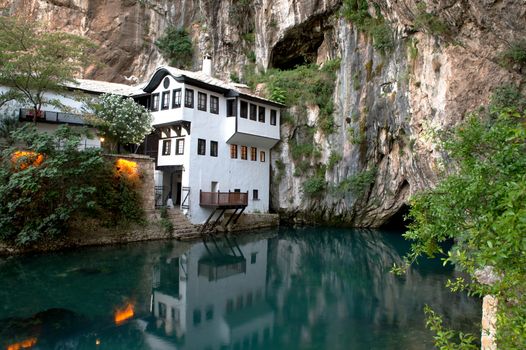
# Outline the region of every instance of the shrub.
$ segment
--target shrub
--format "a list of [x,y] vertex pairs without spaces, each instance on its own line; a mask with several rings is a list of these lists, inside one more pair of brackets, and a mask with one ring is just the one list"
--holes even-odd
[[[506,103],[505,94],[500,94],[497,105],[489,106],[490,113],[473,114],[452,130],[443,132],[440,142],[454,166],[452,173],[442,179],[437,187],[414,196],[411,200],[409,231],[403,236],[413,241],[411,252],[406,258],[408,264],[415,261],[420,255],[441,256],[445,264],[450,263],[471,276],[469,282],[461,278],[449,284],[455,289],[464,288],[477,295],[491,294],[498,298],[497,344],[501,349],[522,349],[526,343],[524,328],[526,311],[526,277],[524,267],[526,263],[525,247],[526,215],[526,113],[515,108],[516,96],[511,93],[512,99]],[[491,265],[497,280],[493,285],[482,285],[477,280],[477,271]],[[444,241],[454,242],[453,246],[443,246]]]
[[425,3],[421,2],[416,5],[417,9],[413,24],[415,28],[419,30],[423,30],[433,35],[442,35],[449,34],[449,28],[446,23],[441,20],[437,15],[427,12],[427,8]]
[[526,39],[522,39],[511,43],[508,49],[501,53],[500,57],[500,61],[503,66],[509,68],[513,68],[514,65],[518,65],[519,69],[525,67],[526,67]]
[[334,168],[334,166],[342,160],[342,155],[339,153],[335,151],[331,151],[327,165],[327,168],[330,169]]
[[187,69],[191,67],[193,54],[193,44],[188,32],[184,28],[168,27],[163,34],[155,43],[161,52],[164,58],[173,66],[178,68]]
[[319,195],[325,190],[326,186],[326,182],[324,177],[320,175],[317,175],[306,180],[303,184],[303,191],[307,196],[312,197]]
[[53,134],[40,133],[33,127],[24,126],[12,134],[17,145],[26,145],[22,152],[19,148],[11,147],[3,151],[0,166],[0,239],[19,244],[27,244],[47,238],[54,238],[67,232],[70,221],[74,218],[86,215],[107,219],[109,224],[119,222],[123,219],[139,222],[143,217],[139,196],[135,189],[136,183],[116,174],[113,165],[102,157],[99,149],[79,150],[80,134],[65,126],[61,127]]
[[339,183],[333,190],[337,194],[344,194],[350,192],[357,197],[363,195],[370,186],[373,183],[377,173],[377,168],[370,168],[372,169],[362,171],[354,175],[348,177]]

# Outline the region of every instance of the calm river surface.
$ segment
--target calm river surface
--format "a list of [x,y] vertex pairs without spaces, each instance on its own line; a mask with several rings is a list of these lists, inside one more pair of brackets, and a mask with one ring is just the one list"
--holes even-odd
[[388,273],[393,263],[399,262],[409,246],[397,232],[319,228],[304,228],[260,232],[253,236],[191,244],[176,242],[153,242],[11,258],[0,258],[0,349],[7,349],[149,349],[233,350],[260,349],[432,349],[432,335],[424,326],[423,306],[428,303],[452,325],[470,331],[480,320],[480,302],[463,295],[450,293],[443,285],[453,274],[452,270],[444,271],[439,261],[423,261],[403,278]]

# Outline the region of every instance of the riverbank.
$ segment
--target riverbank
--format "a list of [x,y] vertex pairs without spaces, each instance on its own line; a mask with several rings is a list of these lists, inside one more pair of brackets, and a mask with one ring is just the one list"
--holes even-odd
[[[86,219],[72,223],[69,234],[53,240],[48,239],[28,246],[22,246],[0,243],[0,256],[4,256],[55,251],[92,246],[104,246],[146,241],[164,240],[197,241],[201,240],[200,229],[202,225],[192,225],[178,210],[170,210],[166,219],[172,224],[173,231],[167,230],[161,217],[160,211],[152,211],[147,214],[147,222],[143,224],[123,224],[122,226],[104,227],[95,219]],[[227,229],[222,228],[217,232],[230,232],[235,233],[275,227],[279,226],[279,218],[277,214],[243,214],[236,225],[229,225]]]

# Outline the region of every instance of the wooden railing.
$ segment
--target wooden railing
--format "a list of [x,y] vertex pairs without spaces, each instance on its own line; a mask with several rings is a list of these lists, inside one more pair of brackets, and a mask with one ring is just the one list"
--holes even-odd
[[64,124],[85,125],[85,123],[80,115],[71,113],[66,113],[53,111],[49,111],[41,110],[36,112],[37,114],[35,119],[35,113],[34,109],[23,109],[23,108],[19,110],[19,116],[20,120],[25,121],[31,121],[35,120],[39,122],[46,122],[53,123]]
[[205,206],[244,206],[248,205],[248,192],[206,192],[200,191],[200,205]]

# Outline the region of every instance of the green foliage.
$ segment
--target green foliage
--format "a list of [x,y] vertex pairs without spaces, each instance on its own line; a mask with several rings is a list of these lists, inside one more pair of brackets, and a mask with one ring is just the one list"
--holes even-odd
[[152,130],[152,115],[146,108],[136,103],[133,99],[109,94],[103,94],[95,101],[89,104],[89,109],[93,110],[93,116],[87,118],[99,131],[107,140],[114,144],[140,144],[144,139]]
[[475,350],[479,348],[474,345],[475,337],[471,334],[467,334],[460,332],[458,334],[452,330],[444,328],[442,318],[433,311],[427,304],[424,309],[426,316],[426,327],[435,333],[434,339],[436,348],[440,350]]
[[413,23],[415,29],[425,31],[433,35],[445,35],[449,34],[449,28],[437,15],[427,12],[427,8],[425,2],[421,2],[416,5],[417,11]]
[[522,39],[511,43],[508,49],[501,53],[500,57],[500,61],[503,66],[508,68],[512,68],[516,65],[520,68],[526,68],[526,39]]
[[318,158],[321,154],[320,152],[317,148],[313,143],[295,143],[290,146],[292,158],[295,160],[299,160],[303,158],[308,158],[313,157]]
[[81,69],[89,64],[89,51],[94,47],[87,39],[76,35],[59,32],[51,32],[39,27],[35,21],[31,25],[20,19],[13,17],[0,16],[0,85],[11,87],[9,92],[0,94],[0,106],[8,100],[15,99],[24,104],[30,105],[36,111],[40,111],[42,106],[46,104],[63,107],[57,100],[48,98],[44,93],[51,91],[62,92],[67,84],[75,85],[75,76]]
[[24,126],[13,133],[17,145],[26,145],[23,156],[16,156],[18,149],[11,147],[2,152],[0,167],[0,240],[26,245],[44,239],[52,239],[67,232],[68,225],[73,219],[88,215],[105,219],[110,226],[124,219],[135,221],[142,219],[143,215],[134,183],[120,176],[116,176],[113,165],[102,157],[99,149],[79,150],[80,134],[65,126],[60,127],[54,134],[40,133],[33,127]]
[[342,181],[335,187],[332,189],[335,194],[343,195],[349,192],[358,197],[362,195],[369,189],[371,185],[374,181],[377,173],[377,168],[370,168],[372,169],[362,171],[358,173],[348,177]]
[[336,72],[339,68],[340,64],[340,59],[327,61],[321,69],[316,65],[306,65],[297,67],[292,70],[288,70],[284,71],[276,69],[270,69],[265,74],[249,76],[247,83],[252,86],[256,86],[259,82],[267,84],[267,93],[272,100],[292,106],[300,106],[303,110],[308,105],[318,105],[320,109],[318,122],[318,126],[323,133],[327,135],[334,132],[334,121],[332,117],[334,109],[333,96],[336,78]]
[[361,86],[360,85],[360,75],[358,71],[357,71],[353,74],[352,78],[354,91],[355,90],[359,90]]
[[189,33],[184,28],[168,27],[163,34],[155,43],[161,52],[164,58],[170,62],[170,65],[178,68],[187,69],[191,67],[193,54],[193,45]]
[[376,11],[376,17],[372,17],[369,13],[368,9],[369,7],[367,0],[343,0],[342,15],[349,21],[355,25],[357,29],[366,33],[373,38],[373,47],[380,52],[384,54],[390,51],[394,48],[394,44],[392,32],[389,26],[385,21],[378,7],[375,7]]
[[342,156],[341,153],[338,152],[333,150],[330,155],[329,158],[327,165],[327,168],[330,169],[334,168],[334,166],[342,160]]
[[[441,134],[441,143],[454,165],[454,172],[443,178],[436,188],[412,197],[409,218],[411,223],[405,237],[413,241],[411,253],[406,257],[408,265],[422,255],[432,256],[441,255],[446,263],[456,264],[457,269],[467,272],[472,278],[467,289],[478,295],[491,294],[499,299],[497,331],[497,342],[502,349],[522,349],[526,341],[525,323],[526,315],[526,240],[524,234],[526,230],[526,112],[516,108],[517,97],[507,87],[493,98],[498,104],[490,106],[488,113],[473,114],[451,131]],[[493,286],[480,285],[475,278],[476,271],[490,265],[499,279]],[[455,241],[451,249],[442,245],[446,241]],[[507,104],[504,96],[513,96]]]
[[5,145],[10,146],[14,143],[14,139],[12,133],[18,129],[22,126],[21,122],[15,117],[4,116],[0,118],[0,147],[2,144],[2,140]]
[[279,183],[283,177],[285,173],[285,165],[281,159],[277,159],[275,162],[275,166],[277,171],[275,176],[274,179]]
[[160,224],[161,226],[166,233],[173,233],[174,229],[174,226],[172,222],[169,218],[168,212],[166,207],[162,206],[160,210],[160,219],[161,217]]
[[325,190],[326,186],[326,182],[324,176],[320,175],[316,175],[316,176],[308,178],[303,184],[303,193],[310,197],[314,197],[320,195]]
[[255,63],[256,61],[256,55],[254,51],[249,51],[247,54],[247,59],[251,62]]
[[240,79],[238,75],[234,72],[233,71],[230,75],[230,80],[235,83],[240,83]]

